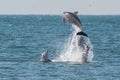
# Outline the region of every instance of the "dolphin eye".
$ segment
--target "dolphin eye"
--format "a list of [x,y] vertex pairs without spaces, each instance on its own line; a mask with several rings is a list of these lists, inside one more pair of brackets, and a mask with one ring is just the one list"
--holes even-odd
[[65,13],[65,15],[68,15],[68,13]]

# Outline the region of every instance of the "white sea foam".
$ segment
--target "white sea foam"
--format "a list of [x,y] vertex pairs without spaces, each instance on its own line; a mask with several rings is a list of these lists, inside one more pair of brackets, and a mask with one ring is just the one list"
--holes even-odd
[[[90,41],[88,37],[81,38],[85,40],[84,41],[86,45],[84,45],[84,48],[77,45],[78,44],[77,41],[78,43],[77,39],[78,41],[80,37],[76,36],[76,34],[79,30],[78,31],[78,27],[74,26],[72,27],[76,30],[75,31],[74,30],[72,34],[68,39],[68,43],[64,45],[65,48],[64,49],[61,54],[60,54],[58,59],[57,60],[53,60],[53,61],[68,62],[75,62],[84,63],[85,61],[85,59],[87,59],[87,62],[91,62],[93,58],[93,46]],[[87,54],[88,52],[87,57],[85,57],[86,55],[85,54],[86,52],[85,52],[87,48],[88,45],[89,47],[89,51],[88,49]]]

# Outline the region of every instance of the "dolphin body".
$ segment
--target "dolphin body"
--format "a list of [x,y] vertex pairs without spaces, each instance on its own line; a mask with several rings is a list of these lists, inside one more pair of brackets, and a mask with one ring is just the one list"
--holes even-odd
[[64,22],[67,21],[75,25],[79,28],[80,31],[82,31],[82,25],[80,20],[77,16],[77,13],[79,12],[73,12],[75,13],[69,12],[63,12],[62,17]]
[[40,61],[43,62],[51,62],[50,58],[49,60],[48,57],[48,50],[46,50],[46,51],[42,53]]
[[[79,12],[73,12],[75,13],[69,12],[63,12],[62,17],[64,22],[65,21],[69,22],[75,25],[79,28],[79,31],[76,33],[75,38],[71,43],[73,43],[71,44],[77,46],[77,48],[80,48],[78,50],[80,49],[85,53],[81,55],[83,55],[82,58],[83,62],[81,63],[87,62],[88,53],[90,49],[90,47],[88,43],[87,43],[85,39],[87,39],[88,35],[82,31],[82,25],[80,19],[77,17],[77,13]],[[76,47],[75,46],[75,48],[76,48]]]

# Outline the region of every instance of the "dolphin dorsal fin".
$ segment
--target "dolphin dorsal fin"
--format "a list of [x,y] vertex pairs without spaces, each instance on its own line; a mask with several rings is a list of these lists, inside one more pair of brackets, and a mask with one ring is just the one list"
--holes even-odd
[[76,16],[78,13],[78,11],[73,12]]

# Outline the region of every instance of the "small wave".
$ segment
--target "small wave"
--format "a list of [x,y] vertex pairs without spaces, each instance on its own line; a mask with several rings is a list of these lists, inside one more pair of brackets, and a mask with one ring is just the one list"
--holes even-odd
[[20,45],[12,45],[14,46],[9,46],[9,48],[28,48],[32,46],[28,46]]

